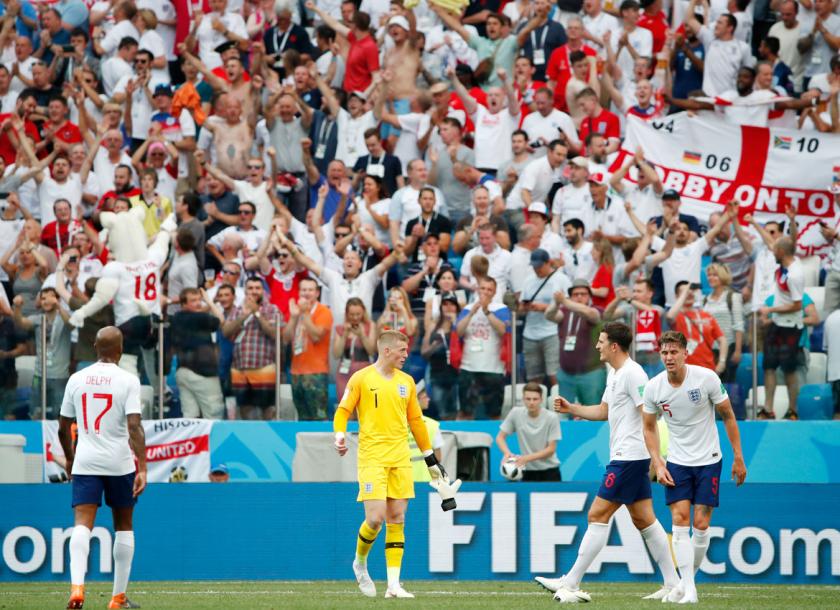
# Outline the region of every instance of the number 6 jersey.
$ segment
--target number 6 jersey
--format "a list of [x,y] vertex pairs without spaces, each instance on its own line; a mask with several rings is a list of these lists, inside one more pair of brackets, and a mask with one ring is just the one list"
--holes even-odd
[[61,416],[76,419],[78,431],[78,441],[71,475],[121,476],[135,471],[134,459],[130,447],[127,426],[127,414],[141,414],[140,383],[137,377],[110,363],[98,362],[73,374],[67,384],[60,412]]

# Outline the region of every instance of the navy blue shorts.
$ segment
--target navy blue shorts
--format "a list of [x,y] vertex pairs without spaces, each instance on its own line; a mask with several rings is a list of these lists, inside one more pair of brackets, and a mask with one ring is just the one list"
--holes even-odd
[[106,505],[113,508],[122,508],[133,507],[137,501],[133,494],[133,488],[136,472],[120,476],[84,475],[72,475],[72,506],[88,504],[102,505],[103,491]]
[[605,500],[618,504],[629,505],[638,501],[651,498],[651,484],[649,476],[650,459],[624,461],[620,460],[613,460],[608,463],[604,477],[597,496]]
[[719,485],[722,468],[722,459],[714,464],[692,467],[669,463],[665,464],[675,483],[675,487],[665,487],[666,504],[671,504],[683,500],[690,500],[691,504],[715,507],[719,506]]

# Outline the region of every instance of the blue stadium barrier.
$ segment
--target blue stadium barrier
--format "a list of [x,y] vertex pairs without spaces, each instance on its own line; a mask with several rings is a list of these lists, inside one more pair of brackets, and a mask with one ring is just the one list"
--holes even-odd
[[833,398],[831,388],[831,384],[806,384],[801,387],[797,400],[797,408],[800,419],[805,420],[828,420],[832,419],[833,413]]
[[[206,484],[151,484],[141,497],[135,512],[136,549],[132,569],[132,580],[167,580],[353,579],[351,567],[362,509],[356,502],[356,484]],[[438,495],[420,484],[408,510],[402,580],[437,579],[447,588],[453,580],[530,580],[534,574],[563,574],[572,564],[585,529],[587,511],[599,486],[595,483],[507,484],[465,484],[460,491],[457,511],[442,513]],[[713,512],[709,552],[698,576],[700,582],[745,582],[753,584],[836,584],[840,563],[840,537],[835,510],[825,510],[840,505],[840,485],[773,485],[722,483],[721,506]],[[0,485],[2,505],[19,509],[0,511],[0,582],[69,581],[69,536],[73,525],[70,484]],[[614,518],[608,544],[585,577],[587,581],[633,581],[650,583],[652,593],[662,581],[625,509]],[[112,535],[109,512],[103,509],[94,530],[87,576],[89,581],[112,580]],[[381,581],[385,576],[383,540],[377,540],[368,561],[372,577]],[[660,486],[654,486],[653,502],[658,517],[667,530],[672,522]]]

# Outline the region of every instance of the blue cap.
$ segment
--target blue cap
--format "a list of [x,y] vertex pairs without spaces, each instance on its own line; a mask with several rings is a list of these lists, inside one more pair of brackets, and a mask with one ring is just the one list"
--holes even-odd
[[216,474],[229,474],[228,468],[225,463],[221,463],[216,465],[211,468],[211,473]]
[[172,97],[173,93],[172,92],[172,88],[167,84],[158,84],[155,88],[153,93],[153,97],[156,97],[160,95],[166,95]]
[[550,256],[544,249],[538,248],[531,252],[530,259],[530,265],[533,267],[540,267],[545,264],[549,262]]

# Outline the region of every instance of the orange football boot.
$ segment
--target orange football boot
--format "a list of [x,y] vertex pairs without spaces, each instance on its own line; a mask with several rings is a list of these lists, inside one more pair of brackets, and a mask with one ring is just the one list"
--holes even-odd
[[71,585],[71,591],[70,598],[67,605],[67,609],[79,609],[83,608],[85,597],[85,589],[84,585]]
[[123,593],[113,596],[108,606],[108,609],[135,609],[140,608],[140,605],[136,604],[128,599],[125,593]]

